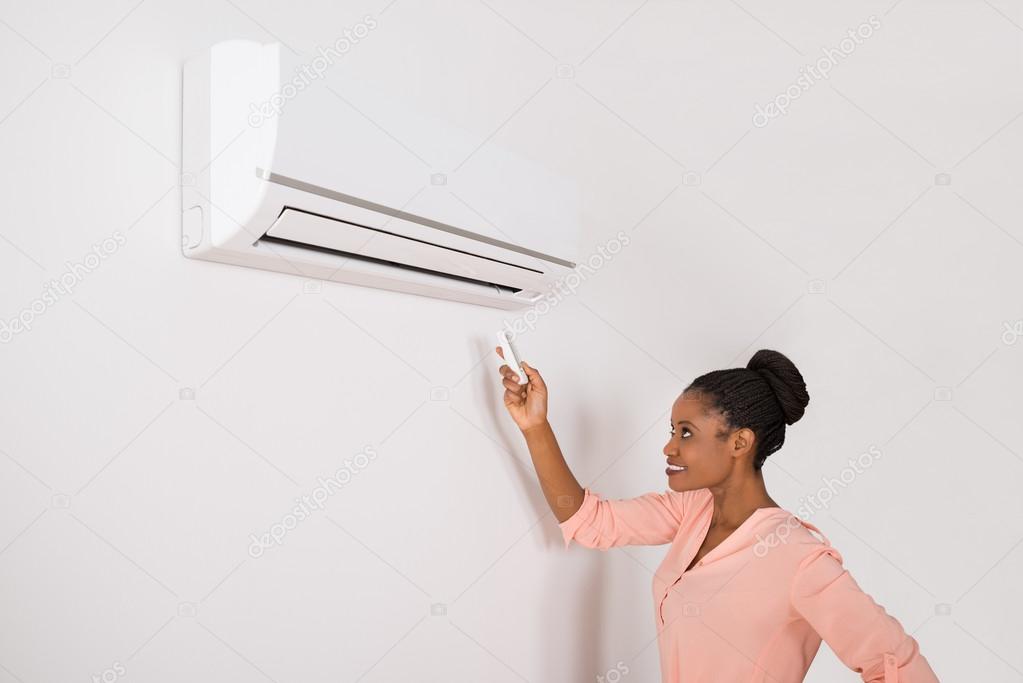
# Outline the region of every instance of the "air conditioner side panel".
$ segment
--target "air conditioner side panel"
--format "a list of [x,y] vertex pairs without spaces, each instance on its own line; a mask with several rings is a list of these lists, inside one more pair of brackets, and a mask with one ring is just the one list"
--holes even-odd
[[[207,51],[186,62],[183,69],[182,154],[184,176],[182,180],[183,250],[186,256],[202,258],[205,251],[216,248],[240,249],[254,242],[280,209],[268,195],[266,183],[255,175],[258,165],[272,165],[278,132],[274,121],[264,121],[249,114],[274,95],[277,86],[278,46],[243,40],[232,40],[215,44]],[[200,211],[189,211],[198,206]]]

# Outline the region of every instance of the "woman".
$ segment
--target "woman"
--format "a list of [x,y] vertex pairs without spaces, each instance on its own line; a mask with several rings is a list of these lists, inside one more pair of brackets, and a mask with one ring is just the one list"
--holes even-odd
[[501,365],[505,406],[524,436],[544,494],[559,523],[567,547],[572,541],[605,551],[613,546],[672,544],[653,579],[653,594],[663,683],[802,682],[823,638],[846,665],[870,683],[930,683],[938,680],[911,635],[860,587],[842,564],[842,557],[815,527],[779,507],[766,490],[761,465],[784,444],[785,428],[800,419],[809,400],[802,374],[786,356],[774,350],[759,350],[743,368],[713,371],[696,378],[678,397],[671,408],[670,437],[664,449],[668,490],[628,499],[607,499],[579,484],[566,464],[547,418],[548,390],[538,370],[522,362],[529,383],[520,386],[508,364]]

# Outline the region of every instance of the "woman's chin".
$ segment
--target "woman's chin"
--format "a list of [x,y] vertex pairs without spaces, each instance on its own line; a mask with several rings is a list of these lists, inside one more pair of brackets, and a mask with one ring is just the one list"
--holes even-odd
[[676,476],[668,476],[668,488],[676,492],[682,492],[695,489],[696,487],[689,481],[684,480],[684,478]]

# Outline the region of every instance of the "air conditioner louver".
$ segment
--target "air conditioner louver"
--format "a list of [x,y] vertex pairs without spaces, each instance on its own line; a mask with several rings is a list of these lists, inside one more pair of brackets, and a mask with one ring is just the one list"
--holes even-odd
[[[441,276],[484,284],[495,285],[514,292],[530,287],[543,272],[534,268],[503,262],[497,259],[392,233],[384,229],[367,227],[289,207],[288,206],[261,239],[267,241],[317,249],[349,258],[426,272]],[[471,246],[473,240],[466,240],[466,246]]]

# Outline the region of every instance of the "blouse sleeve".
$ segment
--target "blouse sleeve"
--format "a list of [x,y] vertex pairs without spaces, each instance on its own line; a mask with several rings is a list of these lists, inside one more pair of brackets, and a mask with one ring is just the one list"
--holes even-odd
[[581,545],[606,551],[610,547],[628,545],[658,545],[672,542],[681,524],[683,514],[681,494],[670,492],[661,493],[653,492],[629,499],[607,499],[585,487],[582,505],[571,517],[559,524],[567,548],[573,539]]
[[850,573],[843,567],[841,555],[832,546],[821,546],[802,561],[794,577],[790,594],[791,604],[830,647],[844,664],[861,675],[864,683],[939,683],[936,675],[920,651],[917,641],[905,632],[901,624],[860,588]]

